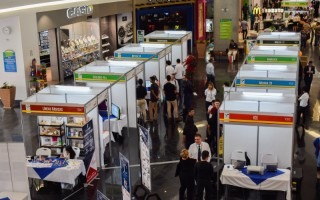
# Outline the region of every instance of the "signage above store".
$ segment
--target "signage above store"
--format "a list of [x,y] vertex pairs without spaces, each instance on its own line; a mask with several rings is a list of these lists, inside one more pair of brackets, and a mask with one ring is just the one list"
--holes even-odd
[[308,1],[294,1],[290,0],[292,1],[282,1],[281,3],[281,7],[308,7]]
[[78,106],[64,106],[46,105],[42,105],[36,104],[38,105],[26,104],[22,104],[21,107],[22,112],[32,114],[32,113],[41,114],[46,114],[65,115],[83,115],[84,113],[84,107]]
[[88,15],[92,14],[93,12],[93,6],[91,5],[87,5],[83,6],[75,7],[67,9],[67,18],[70,19],[77,17]]

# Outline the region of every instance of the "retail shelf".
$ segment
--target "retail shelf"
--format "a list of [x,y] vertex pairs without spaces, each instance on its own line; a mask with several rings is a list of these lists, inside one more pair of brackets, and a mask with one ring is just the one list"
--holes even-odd
[[52,135],[44,134],[40,134],[40,136],[47,137],[61,137],[63,135]]
[[102,47],[110,46],[110,43],[105,43],[107,44],[103,44]]
[[75,57],[71,59],[63,60],[61,61],[64,62],[72,61],[79,58],[90,54],[96,52],[100,50],[98,49],[81,55]]
[[86,124],[80,125],[82,124],[75,124],[69,123],[65,125],[68,127],[81,128]]

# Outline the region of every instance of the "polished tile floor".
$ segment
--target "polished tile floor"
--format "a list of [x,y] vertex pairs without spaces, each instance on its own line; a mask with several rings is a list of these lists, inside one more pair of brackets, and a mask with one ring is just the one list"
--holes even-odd
[[[156,125],[147,125],[150,132],[152,144],[151,154],[152,170],[152,192],[158,193],[163,200],[178,199],[179,180],[174,175],[177,161],[179,152],[182,148],[181,144],[183,123],[167,123],[163,117],[159,117],[159,123]],[[55,199],[96,199],[96,191],[99,190],[113,200],[121,199],[120,176],[119,169],[113,166],[118,166],[117,152],[130,152],[130,162],[133,164],[138,164],[137,136],[136,130],[130,130],[130,138],[124,133],[122,146],[117,143],[112,144],[111,152],[112,158],[105,156],[110,168],[102,169],[99,174],[99,179],[95,180],[92,185],[86,188],[76,188],[72,191],[65,190],[61,190],[58,184],[51,183],[40,191],[32,191],[32,199],[44,199],[48,200]],[[309,128],[305,136],[306,148],[305,146],[306,158],[304,162],[298,162],[295,156],[294,167],[298,167],[303,169],[303,183],[300,195],[293,193],[293,199],[310,200],[316,200],[320,199],[320,190],[316,188],[316,160],[312,143],[315,138],[319,136],[320,129],[318,108],[320,99],[319,74],[316,74],[311,88],[310,112],[310,116],[308,120]],[[0,107],[0,142],[23,142],[20,110],[18,102],[14,109],[10,110],[4,110]],[[204,87],[203,81],[205,64],[204,60],[199,60],[195,77],[194,85],[195,91],[199,94],[195,99],[195,104],[196,110],[195,121],[201,134],[205,135],[206,120],[205,116],[203,95]],[[225,82],[232,82],[242,62],[229,64],[225,61],[215,63],[216,80],[218,91],[218,98],[222,100],[222,84]],[[309,47],[302,52],[306,55],[312,60],[319,71],[319,47]],[[136,165],[131,167],[131,185],[141,184],[139,176],[140,166]],[[36,126],[36,122],[34,118],[30,118],[23,121],[24,134],[29,134]],[[261,199],[271,200],[284,198],[282,194],[272,193],[262,193]],[[230,194],[229,199],[242,199],[242,193],[235,189]],[[257,199],[257,194],[253,191],[246,191],[246,198],[252,200]],[[34,145],[26,148],[37,148],[37,140],[32,133],[29,138]],[[216,200],[224,197],[215,192]],[[72,84],[71,80],[63,84]]]

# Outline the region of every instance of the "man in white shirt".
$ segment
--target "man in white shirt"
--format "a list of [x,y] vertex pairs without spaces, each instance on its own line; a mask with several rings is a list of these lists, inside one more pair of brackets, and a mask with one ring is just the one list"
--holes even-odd
[[214,83],[215,79],[214,67],[213,62],[214,62],[213,58],[210,58],[208,64],[207,63],[206,67],[207,83],[212,82]]
[[[182,86],[182,81],[184,73],[184,68],[182,64],[181,65],[181,60],[179,59],[176,60],[177,63],[175,67],[175,78],[178,82],[178,85],[181,86]],[[182,87],[181,87],[178,89],[177,90],[179,93],[179,102],[182,102],[182,90],[181,92]],[[180,105],[182,105],[181,103]]]
[[204,142],[202,142],[201,136],[198,132],[195,136],[195,143],[191,144],[188,151],[189,151],[190,157],[197,160],[197,162],[201,161],[201,155],[204,150],[208,151],[209,153],[209,157],[207,161],[210,162],[211,158],[211,151],[209,146],[208,143]]
[[168,60],[166,62],[166,67],[165,72],[166,70],[166,76],[170,75],[171,76],[175,71],[176,70],[172,67],[171,62],[172,61]]
[[302,89],[303,94],[298,98],[299,104],[298,114],[296,124],[300,124],[301,113],[303,116],[303,125],[305,125],[306,130],[307,128],[307,127],[305,123],[306,121],[307,109],[308,107],[309,95],[307,91],[307,89],[308,88],[304,87]]

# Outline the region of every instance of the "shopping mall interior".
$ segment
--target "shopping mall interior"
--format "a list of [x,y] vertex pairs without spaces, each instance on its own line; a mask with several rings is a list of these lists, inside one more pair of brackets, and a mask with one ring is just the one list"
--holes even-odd
[[[301,0],[185,0],[144,0],[122,1],[98,0],[27,0],[23,2],[4,0],[0,8],[0,82],[0,199],[21,200],[109,199],[114,200],[144,199],[181,200],[203,199],[294,200],[320,200],[320,123],[320,55],[320,34],[319,1]],[[202,143],[198,146],[196,133],[200,134]],[[186,159],[182,153],[186,149],[190,150]],[[206,144],[210,155],[207,161],[205,149]],[[170,91],[174,94],[170,102]],[[207,168],[199,169],[208,163]]]

